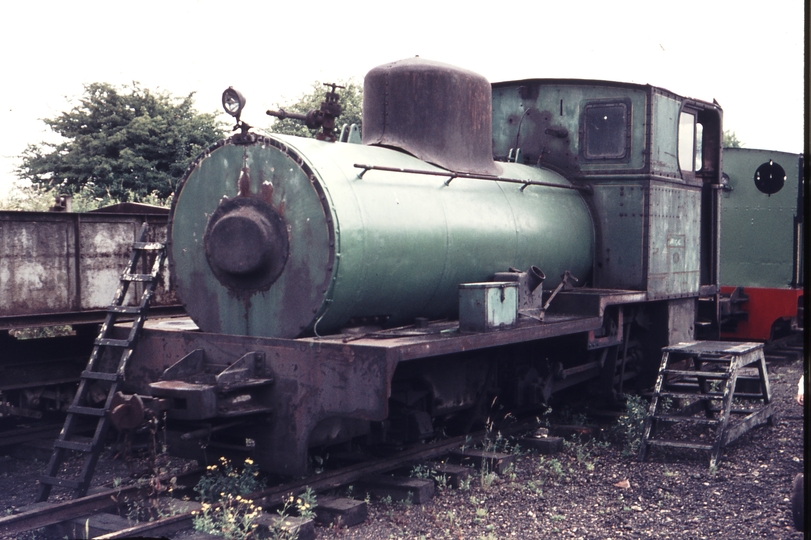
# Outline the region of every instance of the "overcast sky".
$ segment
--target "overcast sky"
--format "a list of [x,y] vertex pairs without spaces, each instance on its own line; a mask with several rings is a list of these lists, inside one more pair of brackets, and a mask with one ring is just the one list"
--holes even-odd
[[803,145],[804,1],[780,0],[744,3],[733,0],[686,0],[659,2],[655,0],[492,2],[410,0],[405,2],[232,0],[41,1],[5,3],[0,22],[1,63],[4,83],[0,88],[0,195],[12,183],[18,158],[28,144],[53,139],[41,119],[54,118],[77,102],[86,83],[105,82],[120,85],[136,81],[143,87],[183,96],[195,91],[197,109],[202,112],[219,111],[221,90],[233,85],[248,98],[243,120],[260,128],[269,125],[264,110],[294,101],[317,80],[328,82],[354,77],[360,82],[367,71],[380,64],[417,55],[479,72],[492,82],[526,78],[595,78],[656,85],[689,97],[719,102],[724,110],[724,128],[735,132],[744,146],[800,153]]

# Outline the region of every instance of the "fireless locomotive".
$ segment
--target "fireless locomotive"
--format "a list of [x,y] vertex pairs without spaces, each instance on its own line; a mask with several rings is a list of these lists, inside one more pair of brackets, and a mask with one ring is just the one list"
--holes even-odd
[[[168,231],[169,269],[177,293],[194,323],[148,322],[127,368],[126,389],[164,404],[172,449],[192,456],[219,446],[249,450],[265,471],[297,475],[307,471],[309,449],[353,440],[400,444],[458,431],[484,421],[493,398],[515,414],[534,410],[563,390],[588,381],[592,392],[610,402],[629,385],[649,383],[659,363],[661,347],[718,332],[722,116],[720,107],[651,86],[600,81],[535,79],[494,84],[470,71],[414,57],[374,68],[365,79],[361,143],[350,130],[335,141],[329,128],[317,139],[259,134],[239,119],[245,99],[231,88],[223,96],[224,105],[237,119],[236,134],[210,148],[189,168],[175,194]],[[331,127],[341,110],[333,87],[321,108],[303,118],[309,125]]]
[[[239,132],[209,149],[189,168],[173,200],[168,235],[170,274],[193,324],[148,323],[127,368],[126,389],[166,404],[171,447],[191,455],[218,445],[248,449],[266,471],[302,475],[308,468],[308,449],[351,440],[402,443],[481,423],[494,397],[513,412],[531,410],[563,389],[591,380],[591,391],[611,399],[634,381],[649,381],[658,364],[660,347],[718,331],[718,273],[722,114],[720,107],[650,86],[599,81],[536,79],[492,84],[476,73],[416,57],[377,67],[365,77],[362,144],[348,136],[333,142],[330,128],[318,140],[257,133],[239,119],[245,99],[231,88],[222,97],[227,110],[236,116]],[[303,119],[313,126],[331,125],[340,109],[333,87],[321,109]]]

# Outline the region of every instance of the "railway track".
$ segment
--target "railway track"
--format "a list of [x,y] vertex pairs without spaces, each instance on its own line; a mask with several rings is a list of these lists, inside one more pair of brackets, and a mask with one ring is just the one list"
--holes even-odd
[[54,439],[62,429],[63,423],[45,423],[27,427],[16,427],[0,431],[0,448],[18,445],[41,439]]
[[[0,538],[15,538],[24,533],[80,517],[107,510],[119,504],[144,498],[151,494],[152,488],[146,485],[134,484],[132,485],[98,490],[88,496],[77,499],[56,503],[35,503],[22,512],[0,518]],[[201,474],[202,470],[198,469],[184,474],[181,478],[190,477]],[[162,481],[170,481],[165,476]]]
[[[317,493],[328,492],[375,476],[446,456],[465,447],[482,442],[488,435],[484,430],[472,434],[408,448],[388,457],[331,470],[297,480],[273,486],[246,496],[257,506],[273,511],[286,496],[302,494],[308,488]],[[0,538],[17,538],[24,533],[101,513],[108,513],[129,503],[147,498],[155,492],[147,485],[137,484],[124,487],[101,489],[83,498],[57,503],[37,503],[16,514],[0,518]],[[192,512],[200,506],[192,504],[174,515],[138,524],[94,537],[106,540],[137,537],[167,537],[185,529],[191,529],[194,516]],[[516,423],[502,431],[502,436],[509,436],[529,431],[537,425],[535,419]],[[197,469],[177,476],[177,484],[193,483],[204,471]],[[163,477],[158,480],[167,484],[171,478]],[[481,451],[473,454],[481,461]],[[497,459],[500,454],[492,453],[492,459]]]

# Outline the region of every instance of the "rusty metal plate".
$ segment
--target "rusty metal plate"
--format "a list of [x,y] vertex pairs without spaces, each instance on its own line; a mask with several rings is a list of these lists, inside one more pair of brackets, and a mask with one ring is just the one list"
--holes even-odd
[[[267,138],[257,137],[255,144],[235,145],[231,140],[221,143],[202,156],[191,168],[179,187],[171,213],[170,267],[176,280],[178,292],[195,323],[206,331],[242,335],[277,335],[295,337],[309,327],[322,304],[332,274],[334,246],[331,215],[325,208],[326,202],[302,159],[284,144]],[[282,226],[272,229],[286,235],[286,259],[274,280],[255,279],[246,287],[238,286],[253,275],[238,276],[231,280],[223,280],[214,272],[211,260],[220,261],[215,266],[220,274],[231,268],[224,260],[228,253],[209,258],[205,241],[210,221],[221,205],[240,198],[251,198],[268,207],[283,220]],[[215,237],[219,245],[225,243],[221,238]]]

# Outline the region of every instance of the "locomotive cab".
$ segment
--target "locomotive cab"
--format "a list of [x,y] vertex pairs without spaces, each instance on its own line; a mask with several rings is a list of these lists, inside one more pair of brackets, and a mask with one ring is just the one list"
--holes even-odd
[[493,93],[494,153],[497,159],[561,171],[577,185],[588,186],[594,194],[586,199],[595,222],[596,240],[592,287],[644,291],[648,301],[667,301],[677,321],[669,331],[671,341],[693,340],[697,325],[705,337],[717,337],[717,301],[721,167],[722,111],[717,105],[682,97],[653,86],[589,80],[535,79],[495,84]]

